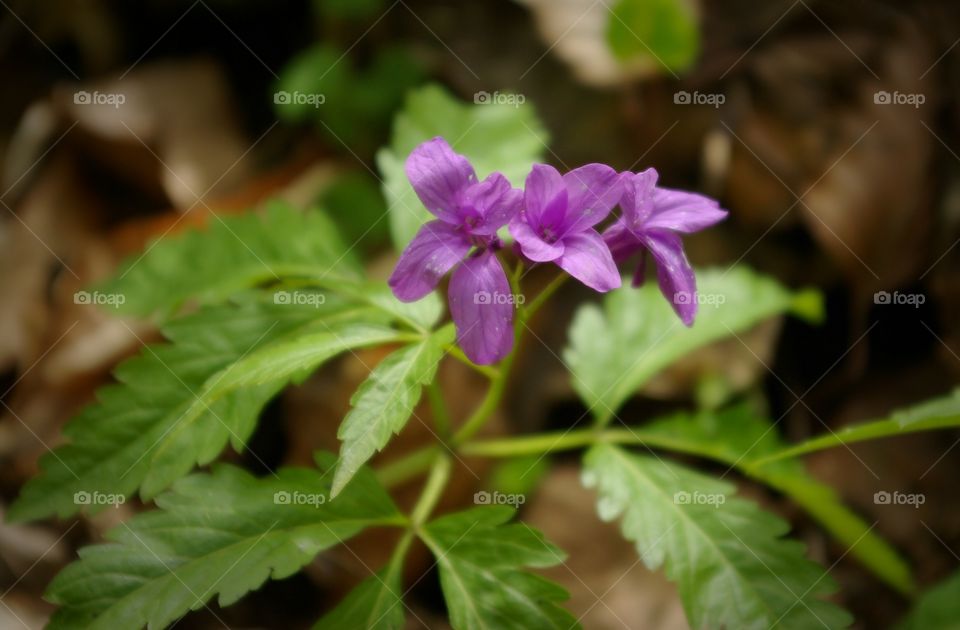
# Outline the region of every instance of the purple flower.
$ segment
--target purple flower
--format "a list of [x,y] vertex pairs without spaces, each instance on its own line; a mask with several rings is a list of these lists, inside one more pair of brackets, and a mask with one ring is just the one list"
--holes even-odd
[[443,138],[437,137],[416,147],[406,161],[405,171],[423,205],[438,218],[425,224],[404,250],[388,282],[397,298],[406,303],[419,300],[434,290],[442,277],[456,266],[449,284],[448,297],[451,314],[457,329],[458,342],[468,357],[477,364],[489,364],[499,361],[513,349],[513,300],[503,299],[509,297],[510,287],[503,269],[493,252],[501,246],[495,233],[519,211],[523,192],[513,188],[502,174],[494,173],[479,183],[473,168],[465,157],[455,153]]
[[696,282],[693,270],[684,252],[680,234],[696,232],[722,220],[728,215],[716,201],[697,194],[657,187],[658,173],[652,167],[640,173],[625,173],[623,180],[622,215],[603,235],[616,261],[622,261],[640,250],[643,256],[633,279],[634,287],[643,282],[645,255],[648,250],[656,262],[659,287],[686,326],[692,325],[697,311]]
[[538,164],[534,166],[526,181],[523,211],[510,222],[509,229],[524,256],[535,262],[553,262],[586,285],[600,292],[605,292],[620,286],[621,278],[608,248],[594,226],[607,217],[621,196],[620,176],[610,167],[599,164],[589,164],[571,171],[562,176],[551,166]]

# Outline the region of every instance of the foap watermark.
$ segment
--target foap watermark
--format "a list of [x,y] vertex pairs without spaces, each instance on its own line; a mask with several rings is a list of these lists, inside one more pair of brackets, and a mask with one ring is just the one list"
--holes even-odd
[[674,93],[674,103],[680,105],[706,105],[718,108],[724,104],[726,99],[725,95],[721,93],[702,93],[698,91],[690,92],[682,90]]
[[674,503],[677,505],[707,505],[717,508],[725,503],[726,499],[725,495],[721,493],[705,493],[698,491],[691,492],[685,491],[679,491],[674,494]]
[[92,506],[99,506],[110,505],[117,507],[125,503],[126,498],[123,494],[109,493],[104,493],[97,491],[90,492],[88,491],[78,491],[74,493],[73,501],[75,505]]
[[281,305],[304,306],[311,306],[317,309],[326,302],[326,296],[322,293],[303,291],[276,291],[273,297],[274,304]]
[[921,293],[902,293],[898,291],[891,292],[883,291],[879,291],[874,294],[874,304],[879,305],[908,305],[918,309],[926,300],[926,296]]
[[479,291],[475,293],[473,298],[474,304],[481,305],[501,305],[508,304],[517,307],[525,303],[525,296],[522,294],[501,293],[496,291],[492,292],[484,291]]
[[474,496],[474,503],[477,505],[509,505],[517,507],[525,503],[525,495],[521,494],[516,494],[502,493],[498,491],[491,492],[485,491],[477,491]]
[[319,93],[305,93],[298,91],[291,92],[285,91],[279,91],[274,93],[274,103],[278,105],[308,105],[317,108],[321,105],[325,104],[326,100],[325,94]]
[[125,94],[119,93],[103,93],[98,91],[90,92],[81,90],[74,93],[73,99],[75,104],[80,105],[106,105],[118,108],[124,104],[126,100]]
[[883,490],[874,493],[874,503],[877,505],[906,505],[918,508],[925,503],[925,495],[921,493],[904,493],[897,491],[891,492]]
[[499,105],[507,105],[515,107],[519,107],[525,103],[526,99],[523,94],[503,93],[496,91],[492,93],[484,91],[479,91],[474,94],[474,104],[479,105],[486,105],[490,104]]
[[274,505],[311,506],[317,508],[325,504],[327,500],[326,495],[321,493],[306,493],[298,491],[291,492],[287,491],[276,491],[273,496]]
[[926,99],[924,94],[920,93],[902,93],[898,91],[890,92],[881,90],[874,94],[874,103],[878,105],[908,105],[917,108],[924,104]]
[[102,293],[98,291],[91,292],[83,291],[79,291],[74,294],[74,303],[78,305],[86,305],[109,306],[118,308],[125,303],[126,299],[124,294],[118,293]]
[[726,296],[723,294],[706,293],[681,291],[674,293],[673,300],[675,304],[680,305],[692,304],[703,305],[708,305],[718,307],[726,302]]

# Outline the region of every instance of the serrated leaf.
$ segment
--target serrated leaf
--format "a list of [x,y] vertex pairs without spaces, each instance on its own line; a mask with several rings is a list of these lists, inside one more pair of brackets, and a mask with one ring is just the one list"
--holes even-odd
[[157,498],[158,510],[140,514],[107,534],[112,543],[82,548],[79,561],[68,566],[53,581],[45,597],[63,607],[52,617],[50,628],[114,629],[119,628],[164,627],[189,611],[199,609],[217,595],[220,606],[228,606],[269,579],[281,579],[292,575],[323,550],[338,544],[369,526],[403,523],[403,517],[369,471],[363,471],[337,500],[329,500],[330,475],[321,473],[333,465],[333,455],[325,454],[316,458],[321,470],[281,469],[276,476],[259,479],[229,464],[215,466],[211,474],[196,474],[179,480],[172,491]]
[[428,524],[423,530],[422,538],[435,555],[440,573],[440,581],[454,630],[553,628],[568,630],[579,627],[577,620],[558,604],[569,597],[563,588],[537,575],[523,571],[523,567],[544,568],[561,563],[566,556],[560,549],[546,541],[540,533],[523,524],[506,525],[515,512],[507,506],[492,506],[472,509],[442,517]]
[[645,58],[670,71],[683,71],[693,64],[699,52],[699,31],[696,18],[689,3],[682,0],[620,0],[611,7],[606,34],[608,44],[616,57],[624,61]]
[[894,588],[904,593],[912,593],[914,586],[909,565],[892,546],[877,533],[872,526],[845,505],[832,487],[817,480],[808,473],[802,463],[797,461],[784,461],[756,467],[752,462],[783,449],[783,440],[771,421],[751,412],[746,405],[737,405],[721,412],[681,413],[642,426],[641,433],[653,443],[670,444],[678,450],[711,458],[737,468],[747,475],[787,495],[816,519],[857,559]]
[[401,111],[396,115],[390,144],[377,152],[377,165],[384,179],[384,193],[388,202],[392,240],[397,250],[402,250],[413,237],[421,225],[432,218],[416,196],[404,172],[404,163],[408,155],[418,144],[437,136],[443,136],[455,150],[470,159],[480,180],[495,171],[501,172],[516,186],[521,186],[533,163],[542,160],[548,135],[530,104],[512,105],[488,103],[479,105],[460,102],[439,86],[429,85],[410,92]]
[[765,453],[758,463],[790,458],[819,450],[862,441],[895,436],[924,431],[960,426],[960,388],[948,395],[927,401],[914,406],[894,411],[888,418],[851,425],[778,451]]
[[908,616],[900,623],[895,626],[899,630],[960,630],[960,573],[955,573],[926,592],[917,600]]
[[733,485],[656,458],[632,454],[614,445],[596,445],[585,456],[584,483],[599,492],[598,512],[605,521],[622,517],[621,529],[625,537],[635,543],[641,558],[652,571],[665,565],[667,577],[676,582],[691,628],[740,628],[744,629],[795,628],[805,630],[815,627],[840,628],[850,625],[851,617],[838,606],[823,600],[836,587],[822,568],[805,558],[802,544],[782,538],[789,528],[784,521],[758,508],[754,503],[735,497]]
[[590,303],[578,309],[569,331],[569,344],[563,356],[573,372],[573,387],[602,424],[606,424],[626,400],[653,376],[696,348],[749,328],[770,317],[788,312],[814,319],[819,312],[819,296],[811,291],[792,293],[770,277],[760,275],[742,266],[727,270],[710,269],[698,273],[699,294],[722,304],[702,304],[693,327],[687,329],[677,317],[655,283],[647,283],[638,290],[626,285],[605,295],[602,308]]
[[[141,497],[150,498],[202,461],[196,438],[204,435],[206,442],[217,441],[224,443],[231,432],[230,426],[207,413],[211,407],[228,396],[244,396],[245,392],[266,389],[275,392],[290,382],[300,382],[323,363],[344,351],[397,341],[396,330],[381,324],[349,323],[329,325],[318,319],[323,330],[291,336],[248,353],[221,371],[208,378],[176,421],[154,444],[150,456],[150,468],[141,485]],[[215,455],[211,449],[206,452],[212,460]]]
[[[210,463],[230,441],[239,452],[252,432],[261,408],[287,383],[293,363],[284,366],[284,371],[268,367],[266,377],[253,366],[245,371],[235,367],[267,355],[282,364],[284,355],[278,348],[299,354],[295,368],[314,367],[343,343],[329,332],[297,344],[300,332],[319,325],[357,329],[357,324],[338,324],[336,317],[363,317],[348,303],[328,300],[321,309],[251,302],[239,306],[219,305],[168,323],[163,331],[170,344],[146,347],[139,356],[120,364],[115,374],[119,384],[107,386],[98,391],[98,402],[86,408],[62,431],[69,442],[40,459],[41,474],[28,482],[7,514],[11,520],[29,520],[51,515],[65,517],[84,508],[94,511],[103,507],[78,501],[75,493],[130,496],[138,489],[148,498],[196,465]],[[352,335],[349,340],[362,344],[371,338]],[[386,328],[377,328],[378,339],[387,338]]]
[[388,568],[366,579],[342,600],[336,608],[322,618],[318,623],[313,626],[313,630],[341,630],[345,628],[388,630],[398,630],[404,626],[404,608],[401,598],[402,592],[399,571]]
[[351,398],[352,408],[339,428],[338,438],[342,441],[340,455],[332,490],[335,497],[360,467],[389,442],[390,438],[405,426],[421,396],[422,388],[433,380],[438,364],[445,353],[445,346],[453,341],[453,327],[448,325],[421,341],[397,350],[380,362]]
[[212,217],[206,230],[192,230],[173,236],[164,237],[150,245],[145,252],[134,256],[122,265],[115,278],[98,288],[101,293],[124,296],[119,312],[143,315],[172,310],[192,297],[203,303],[220,302],[238,291],[264,283],[274,282],[287,275],[302,275],[333,280],[359,279],[359,272],[349,247],[341,240],[333,223],[320,211],[301,212],[284,203],[273,202],[263,214],[247,214],[226,218]]

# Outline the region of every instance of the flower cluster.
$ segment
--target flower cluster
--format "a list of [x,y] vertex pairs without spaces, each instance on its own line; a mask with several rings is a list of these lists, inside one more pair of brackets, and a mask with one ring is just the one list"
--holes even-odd
[[[684,323],[692,326],[698,301],[674,299],[679,294],[696,295],[695,276],[683,250],[680,234],[697,231],[723,220],[727,213],[713,200],[700,195],[657,187],[657,172],[652,168],[640,173],[618,173],[607,165],[589,164],[562,174],[547,164],[534,165],[522,191],[514,188],[502,174],[496,172],[479,182],[469,160],[457,153],[439,136],[416,147],[405,162],[406,173],[418,197],[436,219],[425,224],[403,252],[388,283],[399,300],[413,302],[429,294],[452,268],[447,298],[461,348],[476,364],[492,364],[512,351],[515,296],[496,252],[504,246],[497,232],[506,225],[521,256],[535,263],[552,262],[595,291],[604,292],[620,287],[621,279],[616,264],[638,253],[642,259],[633,281],[636,286],[643,281],[645,256],[648,251],[656,262],[660,288]],[[622,213],[602,234],[595,229],[619,203]],[[502,295],[513,299],[490,299]]]

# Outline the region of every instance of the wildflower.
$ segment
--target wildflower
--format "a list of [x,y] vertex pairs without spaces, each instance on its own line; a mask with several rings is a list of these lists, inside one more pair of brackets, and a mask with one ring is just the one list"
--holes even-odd
[[480,365],[498,362],[511,351],[513,346],[513,301],[495,298],[509,295],[510,287],[503,269],[494,252],[502,246],[496,232],[519,211],[523,195],[501,174],[495,172],[479,183],[473,168],[465,157],[455,153],[443,138],[437,137],[416,147],[406,161],[405,171],[416,193],[425,206],[437,219],[424,224],[406,248],[389,280],[389,284],[397,298],[406,303],[419,300],[434,290],[443,276],[455,267],[449,284],[448,297],[451,314],[457,329],[458,343],[471,360]]
[[603,235],[616,261],[622,261],[638,251],[643,255],[633,279],[634,287],[643,283],[646,251],[650,252],[656,262],[659,287],[685,325],[692,325],[697,311],[696,282],[693,270],[684,252],[680,234],[696,232],[722,220],[728,215],[716,201],[697,194],[657,187],[658,174],[654,168],[638,173],[624,173],[621,203],[622,215]]
[[599,164],[590,164],[571,171],[562,176],[553,167],[546,165],[535,165],[526,181],[523,210],[510,222],[509,229],[524,256],[536,262],[553,262],[586,285],[600,292],[605,292],[620,286],[621,279],[608,247],[594,226],[607,217],[621,196],[620,177],[613,168]]

